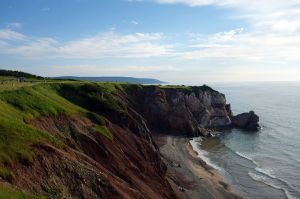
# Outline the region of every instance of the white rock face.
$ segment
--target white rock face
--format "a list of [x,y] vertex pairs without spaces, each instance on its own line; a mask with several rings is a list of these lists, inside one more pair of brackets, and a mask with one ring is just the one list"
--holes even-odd
[[217,91],[211,90],[206,90],[204,91],[200,88],[198,93],[194,92],[186,92],[175,89],[166,89],[156,88],[155,92],[150,92],[144,105],[144,110],[148,110],[145,114],[146,118],[155,126],[164,128],[169,131],[180,132],[187,131],[191,134],[197,134],[200,130],[198,129],[225,127],[231,125],[230,114],[226,109],[227,106],[225,96]]
[[[211,127],[218,127],[227,126],[231,124],[230,118],[226,109],[226,100],[224,95],[220,93],[212,91],[201,91],[197,97],[195,93],[187,94],[182,93],[184,92],[178,92],[176,96],[172,100],[175,105],[183,111],[187,111],[187,112],[191,113],[191,117],[193,117],[197,122],[197,126],[206,128]],[[185,107],[183,106],[185,102]]]
[[226,110],[226,100],[224,95],[220,93],[216,92],[206,91],[202,92],[202,90],[197,97],[195,93],[188,94],[190,95],[185,95],[186,104],[188,109],[193,113],[195,113],[194,115],[196,119],[201,127],[215,127],[226,126],[231,124],[231,121],[227,111]]

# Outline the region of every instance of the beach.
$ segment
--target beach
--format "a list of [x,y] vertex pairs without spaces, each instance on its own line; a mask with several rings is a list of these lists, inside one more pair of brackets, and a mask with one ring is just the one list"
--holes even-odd
[[207,164],[197,156],[198,154],[193,150],[188,138],[184,137],[171,136],[167,135],[155,135],[154,138],[160,149],[160,152],[164,160],[168,167],[167,174],[168,179],[180,198],[192,198],[215,199],[220,199],[224,198],[228,199],[232,199],[243,198],[235,193],[230,186],[216,170]]

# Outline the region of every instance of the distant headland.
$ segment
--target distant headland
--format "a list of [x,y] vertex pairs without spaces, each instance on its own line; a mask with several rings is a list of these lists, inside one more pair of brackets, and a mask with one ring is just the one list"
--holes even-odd
[[97,77],[87,76],[82,77],[78,76],[60,76],[58,77],[53,77],[56,79],[69,79],[85,81],[105,82],[122,82],[126,83],[143,84],[160,84],[167,83],[157,79],[149,78],[137,78],[131,77],[113,76],[101,76]]

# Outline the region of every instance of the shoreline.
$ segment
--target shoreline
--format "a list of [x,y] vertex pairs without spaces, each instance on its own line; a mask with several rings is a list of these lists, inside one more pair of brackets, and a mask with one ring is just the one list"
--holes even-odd
[[163,135],[157,134],[153,136],[155,140],[159,147],[161,155],[168,168],[167,173],[167,177],[171,185],[178,196],[178,198],[191,198],[220,199],[224,198],[229,199],[239,199],[243,197],[237,194],[225,180],[223,176],[215,169],[209,165],[203,160],[199,157],[197,151],[195,151],[190,143],[190,139],[186,137],[182,137],[169,135]]

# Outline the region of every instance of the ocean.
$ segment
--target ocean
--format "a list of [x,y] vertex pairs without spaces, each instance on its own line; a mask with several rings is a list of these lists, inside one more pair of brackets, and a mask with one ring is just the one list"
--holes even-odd
[[225,94],[228,102],[230,103],[234,114],[254,110],[260,117],[260,124],[262,128],[259,132],[249,132],[238,129],[234,129],[222,132],[215,137],[210,139],[194,138],[191,143],[200,156],[220,172],[236,191],[246,198],[265,199],[300,198],[300,82],[289,83],[249,83],[234,85],[215,85],[213,88]]

